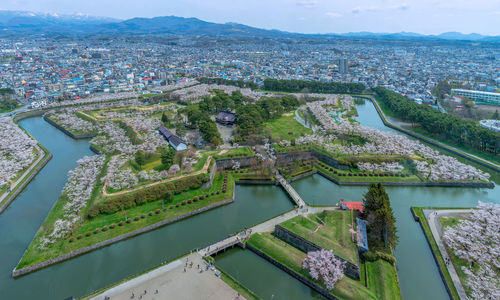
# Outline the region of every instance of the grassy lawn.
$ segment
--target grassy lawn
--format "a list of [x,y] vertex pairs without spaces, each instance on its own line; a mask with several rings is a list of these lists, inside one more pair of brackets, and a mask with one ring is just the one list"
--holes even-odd
[[374,291],[378,299],[401,299],[401,296],[395,267],[388,262],[381,259],[376,260],[378,261],[372,262],[366,262],[368,286],[370,290]]
[[423,212],[423,209],[428,209],[425,207],[412,207],[411,209],[414,211],[415,215],[419,217],[425,234],[431,245],[431,249],[435,254],[437,258],[438,266],[440,270],[443,274],[447,284],[450,288],[452,293],[453,300],[458,300],[460,299],[447,268],[443,258],[440,252],[436,242],[433,237],[426,219]]
[[244,147],[233,148],[229,149],[228,150],[227,152],[221,155],[218,155],[213,158],[218,159],[237,157],[240,157],[251,156],[255,155],[254,151],[248,146],[244,146]]
[[329,211],[322,213],[312,214],[305,216],[299,216],[279,224],[283,227],[305,238],[323,248],[332,250],[337,255],[355,264],[358,264],[358,254],[357,247],[351,239],[349,230],[351,227],[351,211]]
[[294,113],[286,113],[288,114],[283,114],[280,118],[273,120],[264,123],[264,127],[268,129],[271,135],[274,140],[290,140],[305,135],[312,134],[312,130],[304,126],[294,119]]
[[[302,268],[302,262],[306,256],[305,253],[284,242],[268,233],[253,234],[248,242],[249,244],[265,253],[286,266],[295,272],[323,286],[323,284],[311,278],[307,271]],[[344,276],[345,277],[336,283],[335,287],[331,293],[336,296],[342,299],[377,299],[376,295],[359,282]]]
[[[54,223],[64,212],[64,206],[67,202],[67,197],[63,194],[59,199],[38,231],[35,237],[22,258],[17,268],[18,269],[69,253],[81,248],[95,244],[144,227],[150,225],[202,208],[211,204],[231,198],[233,194],[233,184],[234,180],[232,175],[228,174],[227,192],[214,195],[199,201],[184,205],[179,205],[184,200],[190,199],[196,196],[204,195],[221,189],[223,182],[223,176],[219,174],[210,189],[202,190],[201,189],[191,190],[185,193],[176,195],[171,203],[165,204],[165,210],[161,210],[158,214],[154,213],[157,209],[161,209],[161,201],[154,201],[130,208],[126,211],[119,212],[107,215],[100,215],[93,219],[85,219],[82,225],[75,229],[73,236],[77,237],[80,233],[83,237],[80,239],[75,239],[74,242],[69,242],[69,237],[57,241],[45,249],[40,249],[41,239],[52,232]],[[92,232],[97,228],[102,229],[103,226],[109,226],[116,223],[116,228],[86,236],[86,232]],[[132,223],[126,223],[122,226],[118,226],[118,223],[125,220],[125,217],[132,219]],[[145,213],[145,217],[135,221],[134,216],[142,217],[140,216]],[[153,212],[152,216],[149,216],[148,212]],[[175,204],[179,204],[177,208]]]

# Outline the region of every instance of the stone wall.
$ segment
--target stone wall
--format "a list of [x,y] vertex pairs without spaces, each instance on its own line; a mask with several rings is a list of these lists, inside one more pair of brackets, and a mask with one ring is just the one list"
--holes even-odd
[[[306,253],[312,251],[320,251],[322,248],[310,241],[284,228],[279,225],[276,225],[273,234],[274,235],[279,238],[297,248]],[[360,280],[360,271],[358,266],[342,258],[335,255],[336,258],[346,263],[344,270],[345,275],[351,278],[356,280]]]
[[216,159],[217,170],[219,171],[232,168],[235,162],[239,162],[241,168],[259,164],[259,162],[256,157],[257,156],[249,156],[245,157],[238,157],[230,158]]
[[308,160],[314,158],[316,158],[321,161],[338,169],[347,170],[349,169],[349,166],[344,165],[340,164],[337,160],[322,153],[313,149],[309,149],[311,150],[296,151],[282,152],[278,152],[276,155],[278,164],[282,164],[295,161]]
[[67,135],[74,139],[86,139],[95,137],[98,134],[88,134],[76,135],[71,132],[65,128],[61,126],[46,116],[43,116],[44,120],[53,126],[57,128]]
[[338,298],[328,292],[328,291],[312,281],[304,277],[290,269],[286,266],[282,264],[266,254],[252,246],[247,243],[246,248],[250,249],[250,250],[279,268],[293,277],[300,281],[326,298],[332,300],[339,300]]
[[204,212],[234,202],[234,192],[233,194],[233,198],[212,204],[188,213],[147,226],[142,228],[119,236],[108,240],[103,241],[93,245],[79,249],[70,253],[62,255],[28,267],[20,269],[14,269],[11,276],[15,278],[41,269],[64,261],[95,250],[129,238],[158,228]]

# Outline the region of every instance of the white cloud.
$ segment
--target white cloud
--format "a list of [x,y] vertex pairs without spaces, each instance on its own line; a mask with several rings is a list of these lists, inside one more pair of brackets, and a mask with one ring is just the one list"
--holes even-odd
[[333,18],[338,18],[343,17],[343,15],[339,13],[333,12],[327,12],[324,14],[328,17]]
[[305,8],[313,8],[317,6],[317,0],[298,0],[296,3],[296,5],[301,6]]
[[404,11],[409,9],[410,7],[410,5],[406,3],[402,3],[404,4],[400,4],[392,7],[394,9],[400,10]]

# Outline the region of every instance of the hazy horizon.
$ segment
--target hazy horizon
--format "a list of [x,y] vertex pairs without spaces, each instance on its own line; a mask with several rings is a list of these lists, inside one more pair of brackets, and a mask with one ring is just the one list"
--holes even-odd
[[463,0],[448,1],[430,0],[408,0],[404,2],[392,0],[354,0],[349,2],[321,0],[281,0],[269,1],[257,0],[250,2],[221,0],[201,1],[197,0],[171,1],[145,0],[140,2],[129,0],[113,0],[101,1],[93,0],[79,1],[49,0],[3,0],[0,6],[0,10],[30,11],[44,13],[69,14],[75,13],[120,19],[128,19],[136,17],[156,17],[173,15],[183,17],[194,17],[206,21],[218,23],[234,22],[255,27],[302,33],[343,33],[364,31],[382,33],[413,32],[423,34],[438,34],[446,32],[476,33],[486,35],[500,35],[500,1],[492,0],[467,1]]

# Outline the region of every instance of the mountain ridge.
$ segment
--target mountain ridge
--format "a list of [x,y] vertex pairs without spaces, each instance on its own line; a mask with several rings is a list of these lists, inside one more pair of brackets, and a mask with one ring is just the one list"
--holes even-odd
[[500,36],[487,36],[475,33],[465,34],[458,32],[446,32],[436,35],[427,35],[411,32],[376,33],[363,31],[359,32],[315,34],[296,33],[273,29],[264,29],[233,22],[221,23],[209,22],[192,17],[188,18],[175,16],[162,16],[150,18],[139,17],[123,20],[104,17],[98,17],[81,14],[62,14],[36,13],[28,11],[18,11],[0,10],[0,32],[14,34],[44,34],[59,33],[73,35],[87,34],[146,35],[189,36],[215,36],[238,37],[260,37],[264,38],[275,37],[330,37],[384,39],[429,39],[465,41],[489,41],[500,42]]

